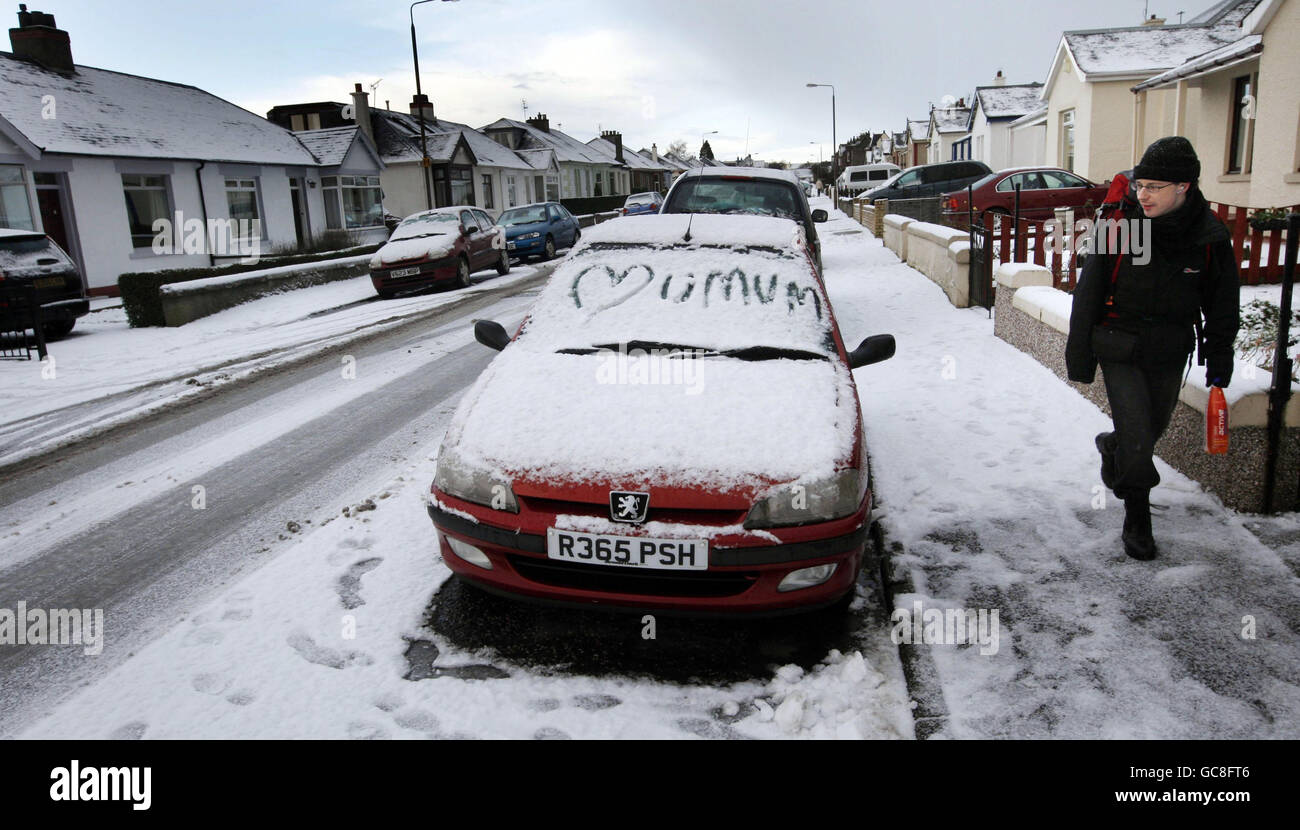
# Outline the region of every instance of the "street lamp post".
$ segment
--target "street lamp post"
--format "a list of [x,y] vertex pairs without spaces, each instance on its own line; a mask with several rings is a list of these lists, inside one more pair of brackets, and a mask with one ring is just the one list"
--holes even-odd
[[[411,4],[409,9],[411,41],[416,85],[416,94],[414,102],[420,127],[421,161],[422,174],[428,210],[434,207],[431,183],[431,161],[427,153],[426,130],[423,116],[425,99],[421,87],[416,32],[413,15],[414,7],[434,0],[417,0]],[[441,0],[441,2],[456,2],[459,0]]]
[[836,132],[836,117],[835,94],[835,89],[833,84],[829,84],[807,83],[806,86],[810,88],[819,87],[829,87],[832,91],[832,115],[833,137],[833,146],[832,175],[835,171],[835,161],[838,151],[838,146]]

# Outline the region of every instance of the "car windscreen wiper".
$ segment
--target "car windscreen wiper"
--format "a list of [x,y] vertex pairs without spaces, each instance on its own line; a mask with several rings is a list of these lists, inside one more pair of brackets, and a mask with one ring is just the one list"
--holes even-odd
[[598,344],[585,348],[569,348],[557,350],[557,354],[573,354],[582,355],[608,351],[615,351],[630,352],[634,350],[639,350],[648,352],[657,350],[668,352],[674,351],[694,353],[698,356],[719,354],[718,350],[695,346],[654,341],[633,340],[620,343]]
[[753,362],[781,359],[800,360],[829,360],[827,355],[799,349],[767,346],[754,346],[723,350],[663,342],[633,340],[621,343],[597,345],[587,348],[569,348],[558,350],[558,354],[586,355],[609,351],[628,353],[635,350],[669,352],[681,352],[683,356],[702,357],[728,357]]

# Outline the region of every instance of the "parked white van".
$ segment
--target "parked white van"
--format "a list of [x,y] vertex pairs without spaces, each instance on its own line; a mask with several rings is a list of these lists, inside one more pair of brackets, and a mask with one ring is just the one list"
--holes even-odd
[[890,163],[871,164],[846,167],[837,179],[837,185],[840,195],[854,195],[864,190],[878,186],[886,180],[902,170],[897,165]]

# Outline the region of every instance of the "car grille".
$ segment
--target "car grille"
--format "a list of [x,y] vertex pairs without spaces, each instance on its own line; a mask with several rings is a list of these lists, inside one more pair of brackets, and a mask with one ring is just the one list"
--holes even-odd
[[757,581],[758,575],[752,572],[714,571],[668,571],[562,562],[539,558],[514,555],[508,557],[511,565],[522,578],[553,587],[623,594],[700,598],[737,596],[747,590]]
[[[719,510],[680,508],[656,508],[652,501],[645,520],[679,524],[706,525],[712,527],[724,527],[743,523],[747,515],[747,510]],[[568,515],[610,518],[609,505],[531,497],[518,497],[522,504],[532,510],[560,515]]]

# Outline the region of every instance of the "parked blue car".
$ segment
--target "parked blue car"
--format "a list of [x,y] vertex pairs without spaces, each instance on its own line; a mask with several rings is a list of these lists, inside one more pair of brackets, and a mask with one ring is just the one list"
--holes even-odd
[[512,257],[538,256],[544,261],[554,257],[558,248],[572,247],[580,237],[579,221],[558,202],[544,202],[510,209],[503,212],[496,223],[505,228],[507,250]]
[[620,212],[625,216],[653,214],[658,214],[664,200],[658,192],[645,192],[628,196]]

